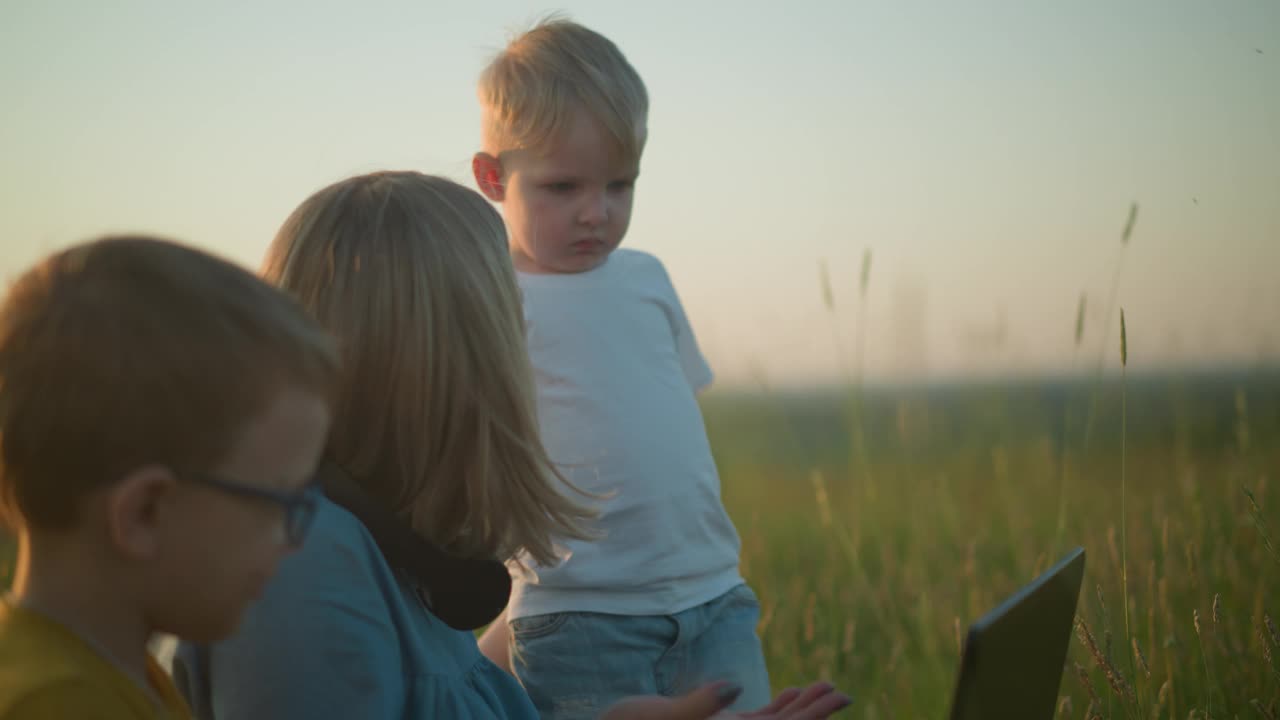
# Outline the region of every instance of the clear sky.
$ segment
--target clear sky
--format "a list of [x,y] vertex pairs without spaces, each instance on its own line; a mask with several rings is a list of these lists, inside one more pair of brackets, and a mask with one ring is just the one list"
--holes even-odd
[[[579,2],[550,6],[521,0],[195,3],[79,0],[0,0],[0,274],[10,277],[44,253],[106,231],[148,231],[182,239],[254,267],[280,222],[310,191],[347,175],[381,168],[419,169],[464,181],[479,137],[474,78],[511,32],[557,9],[613,38],[647,81],[652,99],[649,140],[628,245],[657,253],[670,268],[708,357],[724,382],[807,383],[839,377],[855,356],[858,272],[865,249],[873,253],[864,338],[867,375],[874,379],[1055,371],[1097,362],[1112,277],[1121,262],[1118,297],[1129,322],[1130,367],[1280,359],[1280,4],[1272,0],[1150,0],[1066,3],[1013,1]],[[1085,346],[1076,357],[1072,335],[1080,293],[1088,296]],[[1120,236],[1131,201],[1141,205],[1132,240],[1121,256]],[[836,312],[824,308],[818,267],[826,261]],[[1105,339],[1106,357],[1114,366],[1117,341]]]

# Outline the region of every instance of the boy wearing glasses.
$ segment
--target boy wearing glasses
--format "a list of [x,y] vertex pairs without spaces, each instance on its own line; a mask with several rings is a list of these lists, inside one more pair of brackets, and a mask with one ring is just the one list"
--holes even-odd
[[231,634],[280,561],[305,535],[318,491],[311,481],[329,426],[328,392],[338,360],[332,340],[287,297],[231,263],[176,244],[147,238],[119,237],[90,242],[53,255],[18,278],[0,307],[0,515],[17,531],[19,557],[11,593],[0,602],[0,718],[188,718],[187,706],[146,649],[151,634],[163,631],[202,643]]

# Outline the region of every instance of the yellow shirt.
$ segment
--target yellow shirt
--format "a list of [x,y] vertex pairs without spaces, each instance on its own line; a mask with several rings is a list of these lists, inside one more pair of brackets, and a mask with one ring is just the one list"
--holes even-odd
[[155,700],[129,676],[99,654],[67,628],[39,614],[0,600],[0,720],[41,720],[72,717],[77,720],[188,720],[193,716],[165,671],[148,655],[148,677]]

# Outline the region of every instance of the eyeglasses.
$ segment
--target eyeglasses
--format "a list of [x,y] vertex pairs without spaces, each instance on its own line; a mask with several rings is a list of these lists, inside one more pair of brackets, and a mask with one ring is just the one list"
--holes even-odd
[[323,494],[322,488],[318,482],[311,482],[297,492],[288,493],[229,480],[210,473],[196,472],[180,473],[181,477],[227,493],[269,502],[280,506],[284,512],[284,524],[287,543],[292,547],[299,547],[303,542],[314,520],[319,500]]

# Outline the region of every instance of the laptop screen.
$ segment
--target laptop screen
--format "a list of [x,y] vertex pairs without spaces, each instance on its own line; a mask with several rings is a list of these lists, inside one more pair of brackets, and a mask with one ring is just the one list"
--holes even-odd
[[1065,558],[972,625],[966,638],[951,716],[952,720],[998,720],[1006,718],[1021,720],[1051,719],[1054,714],[1084,570],[1084,550],[1078,547]]

